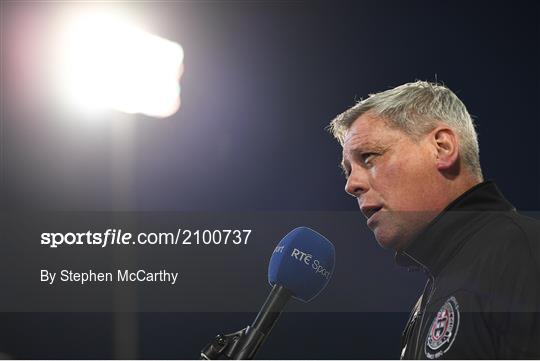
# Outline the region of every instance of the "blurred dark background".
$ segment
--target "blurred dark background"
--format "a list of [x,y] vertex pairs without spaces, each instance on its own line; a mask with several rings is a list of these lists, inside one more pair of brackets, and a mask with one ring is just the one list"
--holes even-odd
[[[534,1],[439,1],[314,1],[186,2],[124,2],[111,5],[142,21],[152,32],[182,44],[185,52],[185,71],[182,81],[182,108],[166,120],[108,112],[99,121],[61,110],[48,95],[48,76],[42,72],[48,50],[43,34],[53,26],[58,9],[75,3],[2,2],[2,29],[1,210],[129,211],[351,211],[358,205],[343,192],[344,180],[339,169],[340,147],[324,129],[333,117],[369,93],[380,91],[417,79],[443,82],[458,94],[476,120],[485,179],[494,179],[508,199],[520,210],[537,211],[540,207],[540,106],[540,5]],[[254,314],[192,313],[142,313],[138,314],[2,313],[0,324],[0,351],[16,358],[197,358],[200,349],[217,333],[238,330],[250,322]],[[289,313],[282,317],[258,357],[263,358],[372,358],[399,358],[399,336],[409,314],[397,312],[329,313]],[[391,292],[409,292],[411,307],[422,288],[422,278],[411,274],[413,290],[391,282],[380,284]],[[118,336],[117,322],[123,318],[137,325],[135,335]],[[358,284],[375,274],[357,275]],[[389,252],[380,251],[380,259],[393,257]],[[339,266],[353,272],[353,262]],[[352,251],[338,248],[337,254]],[[372,258],[361,262],[381,262]]]

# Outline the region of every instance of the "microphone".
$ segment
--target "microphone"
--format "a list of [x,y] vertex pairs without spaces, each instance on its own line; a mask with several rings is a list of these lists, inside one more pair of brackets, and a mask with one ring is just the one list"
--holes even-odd
[[319,233],[307,227],[299,227],[288,233],[275,248],[269,262],[268,273],[268,281],[273,288],[252,324],[244,329],[234,333],[216,336],[215,340],[204,348],[201,352],[201,359],[211,360],[220,359],[252,359],[268,336],[289,299],[293,298],[304,302],[308,302],[315,298],[327,285],[334,270],[335,256],[335,249],[332,243]]

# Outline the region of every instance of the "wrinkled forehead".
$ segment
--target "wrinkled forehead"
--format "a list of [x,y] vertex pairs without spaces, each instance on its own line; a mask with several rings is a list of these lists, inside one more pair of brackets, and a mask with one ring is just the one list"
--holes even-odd
[[386,143],[380,138],[375,135],[368,135],[364,133],[360,133],[358,134],[351,134],[345,141],[343,145],[343,153],[349,153],[353,151],[374,151],[379,149],[384,148]]
[[380,118],[364,114],[354,121],[344,134],[343,147],[344,152],[347,151],[359,149],[379,147],[383,146],[391,140],[392,136],[392,129],[387,125],[385,121]]

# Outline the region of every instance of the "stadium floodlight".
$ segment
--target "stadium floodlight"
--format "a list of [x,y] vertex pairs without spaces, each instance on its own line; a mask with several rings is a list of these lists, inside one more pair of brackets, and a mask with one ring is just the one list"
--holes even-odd
[[60,41],[60,70],[63,93],[71,103],[89,110],[112,109],[128,113],[139,113],[155,117],[166,117],[175,113],[180,108],[180,88],[179,81],[183,71],[183,49],[179,44],[149,33],[113,14],[95,13],[71,16],[67,24],[63,29]]

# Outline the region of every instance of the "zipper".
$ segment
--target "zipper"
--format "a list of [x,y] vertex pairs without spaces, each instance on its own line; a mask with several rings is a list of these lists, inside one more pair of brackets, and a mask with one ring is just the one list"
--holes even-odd
[[427,283],[419,299],[415,305],[412,311],[408,321],[405,329],[402,335],[401,344],[401,354],[400,359],[403,360],[407,352],[407,346],[411,346],[414,341],[412,338],[414,331],[415,327],[414,327],[417,322],[418,315],[420,314],[421,309],[421,305],[423,302],[423,296],[427,288]]
[[413,354],[413,358],[418,358],[417,353],[418,355],[418,345],[420,338],[422,334],[423,323],[425,312],[433,294],[435,289],[435,278],[426,266],[416,258],[405,252],[402,252],[409,257],[421,267],[427,275],[428,275],[429,279],[428,283],[431,283],[431,287],[429,295],[423,307],[420,304],[420,311],[422,315],[419,326]]
[[435,281],[434,277],[430,274],[429,275],[429,282],[431,283],[431,287],[430,292],[425,304],[424,305],[423,309],[421,308],[422,315],[420,323],[418,330],[413,357],[415,358],[419,358],[418,353],[418,347],[419,341],[423,333],[423,323],[425,314],[430,301],[435,289]]

